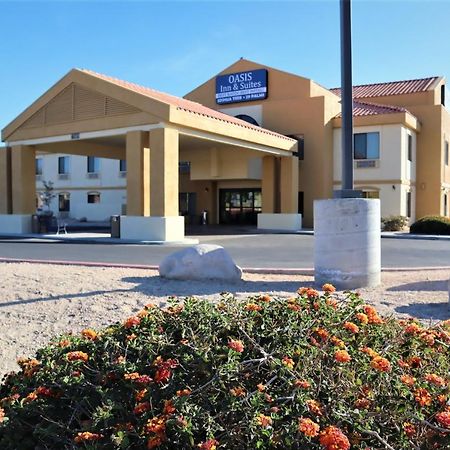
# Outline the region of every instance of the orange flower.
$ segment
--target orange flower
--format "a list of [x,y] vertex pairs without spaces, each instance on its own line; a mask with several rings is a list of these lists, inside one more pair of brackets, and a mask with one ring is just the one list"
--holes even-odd
[[32,391],[34,392],[29,393],[24,400],[24,401],[29,402],[36,400],[38,397],[36,391]]
[[230,388],[230,393],[232,396],[237,397],[245,396],[246,391],[245,390],[244,388],[240,387]]
[[210,439],[206,441],[199,444],[198,443],[198,447],[202,450],[216,450],[219,443],[217,440],[213,439]]
[[321,445],[325,447],[326,450],[350,450],[350,443],[348,439],[342,431],[338,428],[334,426],[328,426],[325,430],[320,433],[319,441]]
[[58,346],[62,348],[66,347],[70,345],[70,341],[66,339],[62,339],[64,340],[59,341]]
[[78,444],[82,443],[87,442],[97,441],[103,438],[103,435],[95,433],[87,432],[79,432],[75,438],[74,437],[74,442]]
[[415,394],[415,400],[422,406],[427,406],[431,405],[432,401],[432,397],[429,392],[425,389],[424,388],[420,388],[415,391],[414,396]]
[[141,318],[134,316],[133,317],[129,317],[124,323],[124,327],[126,328],[130,328],[134,326],[138,326],[140,324],[141,320]]
[[366,346],[366,347],[361,348],[360,351],[364,353],[373,358],[379,356],[377,352],[376,352],[371,348]]
[[377,312],[375,308],[373,306],[369,305],[364,305],[363,307],[364,311],[368,318],[368,322],[371,324],[382,324],[383,320],[379,317]]
[[89,358],[88,354],[85,353],[81,351],[74,351],[73,352],[69,352],[66,356],[68,361],[76,361],[81,360],[79,361],[87,362],[87,361]]
[[97,333],[92,329],[84,329],[81,331],[81,335],[86,338],[90,340],[95,340],[97,337]]
[[322,328],[316,328],[313,330],[322,340],[326,340],[329,336],[329,335],[328,331]]
[[165,400],[164,403],[163,414],[168,415],[172,414],[176,412],[176,409],[174,405],[172,400]]
[[335,360],[341,363],[346,363],[350,361],[352,359],[346,350],[339,350],[335,352],[334,357]]
[[124,379],[127,380],[136,380],[140,376],[138,372],[134,372],[132,373],[128,373],[124,374]]
[[389,361],[387,359],[380,356],[377,356],[372,359],[371,363],[371,367],[381,372],[390,372],[391,370],[391,365]]
[[254,303],[248,303],[244,308],[245,310],[250,311],[261,311],[263,309],[262,306],[259,305]]
[[421,327],[416,323],[412,322],[414,323],[412,323],[408,325],[404,328],[404,332],[407,334],[418,334],[423,331],[422,327]]
[[416,429],[413,424],[412,424],[408,422],[404,422],[402,428],[403,426],[403,430],[407,436],[411,438],[412,437],[416,434]]
[[450,411],[444,411],[436,414],[436,419],[437,421],[442,427],[450,429]]
[[150,410],[151,408],[151,406],[149,402],[141,402],[140,404],[139,402],[133,410],[133,413],[136,415],[140,415]]
[[266,294],[265,295],[261,295],[258,299],[258,301],[264,302],[267,303],[271,301],[272,300],[270,296]]
[[152,432],[156,434],[161,435],[165,432],[166,425],[165,424],[165,419],[162,417],[158,416],[148,420],[147,423],[144,428],[147,433]]
[[331,342],[337,347],[343,348],[345,347],[345,343],[344,341],[340,339],[335,336],[332,336],[330,339]]
[[191,390],[186,388],[186,389],[176,391],[176,395],[179,397],[185,396],[189,396],[191,394]]
[[359,332],[359,327],[355,324],[352,322],[345,322],[344,324],[344,328],[354,334],[360,333]]
[[244,350],[244,346],[241,340],[235,340],[231,339],[228,344],[228,347],[233,350],[239,353],[242,353]]
[[258,385],[257,383],[257,388],[259,392],[263,392],[265,389],[265,385],[261,383],[259,383]]
[[135,399],[137,402],[141,402],[144,398],[148,391],[147,389],[143,389],[135,393]]
[[3,408],[0,408],[0,422],[1,424],[4,420],[6,416],[5,413],[5,412]]
[[317,416],[322,416],[323,414],[323,409],[320,403],[315,400],[307,400],[306,402],[309,412]]
[[310,288],[306,290],[306,296],[310,299],[316,298],[319,297],[319,292],[317,290]]
[[357,312],[356,317],[363,325],[368,324],[369,320],[367,315],[364,313],[358,313]]
[[429,346],[433,346],[435,343],[435,337],[433,333],[429,332],[424,332],[420,334],[419,338]]
[[358,409],[368,409],[371,403],[371,402],[369,399],[365,398],[360,398],[355,401],[355,407]]
[[303,433],[306,436],[311,437],[315,437],[319,434],[320,426],[309,418],[305,418],[301,417],[299,420],[298,429],[298,431]]
[[322,290],[327,293],[332,293],[336,291],[336,288],[331,284],[327,283],[322,286]]
[[409,358],[408,363],[412,368],[417,368],[421,366],[422,364],[422,360],[420,357],[416,356]]
[[282,364],[286,366],[288,368],[292,370],[294,368],[294,364],[295,364],[293,360],[287,356],[284,356],[282,359]]
[[445,387],[447,383],[446,383],[445,379],[433,373],[434,374],[426,374],[425,379],[427,381],[437,386],[441,387]]
[[401,377],[401,381],[406,385],[410,387],[414,385],[416,381],[416,378],[409,375],[402,375]]
[[299,387],[303,389],[308,389],[312,386],[311,385],[308,381],[298,379],[294,381],[294,385],[295,387]]
[[263,414],[259,414],[256,418],[256,423],[263,428],[267,428],[272,425],[273,421],[272,421],[271,417],[267,416]]
[[147,442],[147,449],[152,449],[161,445],[164,441],[164,436],[162,435],[158,435],[151,437]]

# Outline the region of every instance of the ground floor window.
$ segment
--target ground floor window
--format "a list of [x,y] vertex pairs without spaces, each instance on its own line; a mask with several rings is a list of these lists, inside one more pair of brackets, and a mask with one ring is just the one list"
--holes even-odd
[[100,193],[98,192],[89,192],[87,195],[87,203],[92,203],[90,204],[96,203],[100,203]]
[[412,211],[411,205],[412,199],[411,192],[406,192],[406,217],[410,218],[411,216],[411,209]]
[[371,199],[378,199],[380,198],[379,193],[379,191],[363,191],[362,194],[362,198]]
[[298,214],[304,214],[304,192],[300,191],[299,193],[298,191]]
[[219,215],[221,224],[246,225],[256,225],[257,221],[257,214],[261,212],[262,204],[262,198],[261,189],[255,188],[248,189],[220,189],[219,194],[219,207],[220,213]]
[[195,192],[179,192],[179,211],[180,215],[188,217],[188,224],[195,224],[196,211],[197,195]]
[[59,211],[62,212],[69,212],[70,210],[70,194],[68,193],[61,193],[58,195],[58,199]]
[[445,194],[443,195],[444,209],[444,216],[448,216],[449,215],[448,206],[448,200],[449,194]]

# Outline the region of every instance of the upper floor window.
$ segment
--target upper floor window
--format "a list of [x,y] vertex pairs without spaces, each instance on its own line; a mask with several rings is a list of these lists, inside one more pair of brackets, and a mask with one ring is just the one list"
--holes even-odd
[[87,172],[90,173],[98,173],[100,168],[100,162],[99,158],[91,156],[88,156],[87,159]]
[[98,192],[88,192],[87,197],[87,202],[92,204],[95,203],[100,203],[100,193]]
[[127,167],[126,160],[120,160],[119,163],[119,171],[121,172],[125,172],[127,171]]
[[247,122],[253,125],[258,126],[259,126],[258,122],[252,117],[246,114],[241,114],[234,116],[239,119]]
[[36,158],[35,163],[35,174],[38,175],[42,175],[43,167],[43,159],[41,158]]
[[412,135],[410,134],[408,134],[408,150],[407,148],[408,154],[408,161],[412,162],[413,154],[413,144]]
[[447,141],[445,141],[444,156],[444,161],[445,165],[449,166],[449,142]]
[[379,132],[371,132],[367,133],[358,133],[354,134],[354,159],[379,159]]
[[68,156],[58,157],[58,174],[68,174],[69,172],[69,158]]

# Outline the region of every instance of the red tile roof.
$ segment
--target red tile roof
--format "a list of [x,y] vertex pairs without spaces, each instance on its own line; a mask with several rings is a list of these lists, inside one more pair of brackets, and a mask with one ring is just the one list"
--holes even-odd
[[250,129],[266,134],[271,135],[295,142],[295,140],[275,132],[251,124],[247,122],[234,117],[209,108],[199,103],[195,102],[179,97],[136,84],[125,81],[89,70],[85,69],[78,69],[81,71],[92,76],[99,78],[124,88],[153,99],[176,107],[177,109],[200,115],[231,124]]
[[[381,83],[353,86],[353,97],[359,99],[363,98],[378,97],[416,93],[427,91],[439,77],[430,77],[421,79],[397,81]],[[341,88],[334,88],[329,90],[339,96],[341,95]]]
[[[409,111],[405,108],[397,106],[383,105],[369,102],[365,102],[354,100],[353,105],[353,117],[363,116],[367,116],[383,114],[399,113],[403,112],[407,112]],[[341,113],[335,117],[342,117]]]

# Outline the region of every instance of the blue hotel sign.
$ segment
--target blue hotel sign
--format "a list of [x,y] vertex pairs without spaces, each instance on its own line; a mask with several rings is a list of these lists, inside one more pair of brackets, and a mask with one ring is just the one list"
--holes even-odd
[[242,102],[265,99],[268,93],[267,76],[267,69],[259,69],[257,70],[229,74],[216,77],[216,104],[222,104]]

